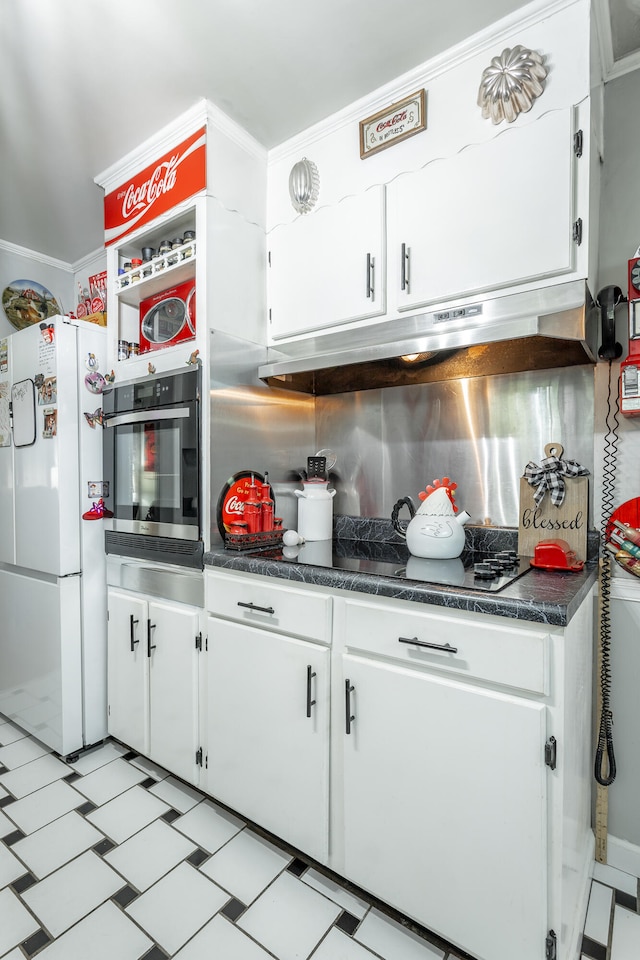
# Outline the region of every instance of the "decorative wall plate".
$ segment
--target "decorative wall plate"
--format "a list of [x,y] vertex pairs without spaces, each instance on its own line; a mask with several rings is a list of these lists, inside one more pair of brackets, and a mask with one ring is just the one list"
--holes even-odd
[[500,55],[493,58],[490,65],[483,72],[478,94],[477,103],[482,109],[482,116],[486,119],[490,118],[495,125],[505,120],[510,123],[514,121],[520,113],[530,110],[534,102],[543,92],[548,71],[543,62],[543,56],[518,44],[515,48],[505,48]]
[[2,294],[2,304],[8,320],[17,330],[21,330],[61,313],[60,308],[52,293],[45,287],[35,281],[22,279],[13,281],[4,290]]

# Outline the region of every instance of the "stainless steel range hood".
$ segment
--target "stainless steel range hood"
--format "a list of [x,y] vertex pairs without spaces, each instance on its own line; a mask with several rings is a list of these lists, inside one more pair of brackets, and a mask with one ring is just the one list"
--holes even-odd
[[595,363],[597,358],[597,310],[583,280],[501,297],[493,295],[475,301],[441,305],[432,311],[366,327],[319,335],[268,349],[268,362],[259,368],[259,377],[272,385],[318,395],[381,387]]

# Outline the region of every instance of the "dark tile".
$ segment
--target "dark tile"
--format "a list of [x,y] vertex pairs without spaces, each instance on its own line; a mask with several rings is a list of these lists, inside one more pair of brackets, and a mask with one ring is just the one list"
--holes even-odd
[[138,785],[147,789],[156,785],[157,781],[152,777],[148,777]]
[[359,925],[360,920],[346,911],[344,911],[335,922],[335,926],[350,936],[352,936]]
[[76,808],[77,812],[83,815],[90,813],[97,809],[97,806],[90,801],[85,802]]
[[246,910],[246,906],[241,902],[233,897],[220,911],[225,917],[233,922]]
[[124,908],[136,898],[138,894],[134,889],[127,885],[110,898]]
[[2,838],[4,842],[8,847],[14,844],[25,837],[25,834],[21,830],[17,829]]
[[162,815],[161,817],[165,822],[169,824],[173,822],[180,817],[181,814],[179,812],[172,808]]
[[16,893],[19,894],[35,884],[37,880],[32,874],[28,873],[19,878],[10,885]]
[[21,943],[28,956],[32,956],[46,944],[50,942],[50,937],[46,934],[44,930],[41,929]]
[[1,764],[0,765],[0,775],[9,772],[7,767],[5,765]]
[[62,778],[65,782],[70,783],[76,780],[80,779],[80,774],[76,771],[72,771],[72,772],[63,778]]
[[138,754],[134,751],[128,751],[128,752],[122,755],[122,759],[129,761],[137,758]]
[[299,878],[307,869],[308,865],[298,858],[294,858],[290,864],[288,865],[287,870]]
[[199,848],[198,848],[187,858],[188,862],[197,867],[207,859],[208,859],[209,855],[207,852]]
[[614,892],[615,894],[615,903],[628,909],[636,913],[638,912],[638,902],[637,898],[625,892],[616,889]]
[[168,960],[168,956],[160,947],[156,945],[142,957],[141,956],[140,960]]
[[592,958],[592,960],[606,960],[607,954],[607,948],[605,945],[598,943],[587,936],[583,935],[582,942],[581,953],[586,957]]
[[105,839],[97,843],[92,849],[97,853],[102,856],[107,853],[115,847],[115,845],[110,839],[106,838]]
[[8,796],[0,798],[0,808],[6,807],[8,805],[14,802],[15,802],[15,798],[14,798],[10,796]]

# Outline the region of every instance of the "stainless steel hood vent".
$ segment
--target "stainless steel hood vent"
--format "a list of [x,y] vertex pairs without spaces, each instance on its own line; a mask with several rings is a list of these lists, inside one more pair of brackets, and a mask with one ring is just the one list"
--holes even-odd
[[392,386],[595,363],[597,358],[597,310],[583,280],[522,293],[439,307],[433,311],[363,328],[334,332],[284,344],[281,349],[269,348],[267,363],[259,368],[259,377],[273,386],[318,395]]

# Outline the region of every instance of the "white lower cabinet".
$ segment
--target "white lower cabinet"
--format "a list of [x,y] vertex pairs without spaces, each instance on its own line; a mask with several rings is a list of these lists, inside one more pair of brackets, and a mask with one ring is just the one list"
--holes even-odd
[[208,623],[207,685],[208,697],[208,789],[216,798],[323,863],[328,855],[330,650],[315,643],[258,628],[210,617]]
[[199,609],[187,605],[160,600],[124,590],[109,588],[108,595],[108,729],[110,734],[190,783],[198,783],[198,708],[199,662],[201,639]]

